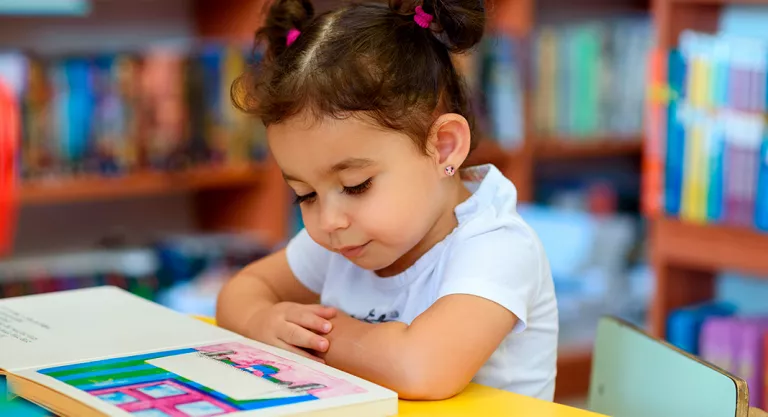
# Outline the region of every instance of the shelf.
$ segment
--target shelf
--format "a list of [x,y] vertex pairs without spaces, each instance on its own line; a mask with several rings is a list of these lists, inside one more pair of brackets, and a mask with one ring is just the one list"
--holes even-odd
[[[641,156],[643,149],[643,142],[641,137],[589,138],[555,138],[538,137],[531,139],[534,146],[533,158],[539,160],[551,160],[584,159],[627,156]],[[475,165],[485,163],[492,163],[498,166],[508,163],[510,159],[519,157],[522,152],[514,150],[506,150],[498,145],[494,140],[484,139],[479,142],[477,147],[468,160],[468,165]]]
[[19,199],[22,204],[44,204],[95,200],[118,199],[143,196],[179,193],[198,190],[244,186],[258,183],[264,172],[264,168],[258,165],[244,165],[228,167],[200,167],[180,172],[140,172],[120,177],[109,178],[101,177],[81,177],[65,179],[50,179],[32,180],[24,182],[20,188]]
[[711,300],[715,295],[716,274],[724,269],[759,276],[768,276],[768,235],[751,229],[717,225],[693,224],[674,219],[660,217],[652,219],[650,225],[651,253],[655,275],[655,292],[650,309],[651,333],[657,337],[666,338],[666,322],[669,315],[675,309]]
[[555,396],[557,401],[583,396],[588,392],[592,362],[592,347],[567,347],[560,350],[558,354]]
[[641,156],[643,147],[642,139],[640,137],[616,138],[572,138],[567,139],[557,138],[534,138],[536,159],[543,160],[582,159],[627,156]]
[[669,0],[675,3],[681,4],[698,5],[743,5],[768,5],[768,0]]
[[490,163],[501,169],[508,163],[510,156],[513,152],[503,148],[494,140],[485,138],[481,138],[478,143],[475,149],[468,158],[465,164],[467,166],[481,165]]
[[653,220],[652,233],[655,254],[666,263],[688,267],[697,270],[715,271],[730,270],[761,276],[768,276],[768,234],[751,229],[717,225],[693,224],[667,218],[658,218]]

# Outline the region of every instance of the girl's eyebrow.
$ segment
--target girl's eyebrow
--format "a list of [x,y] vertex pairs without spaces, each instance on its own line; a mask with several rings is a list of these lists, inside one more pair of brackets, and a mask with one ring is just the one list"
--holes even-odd
[[[326,171],[328,175],[340,172],[349,169],[360,169],[368,167],[376,163],[372,160],[367,158],[347,158],[335,164]],[[286,181],[303,182],[302,180],[288,173],[282,172],[282,176]]]
[[373,165],[374,161],[370,159],[366,158],[347,158],[333,165],[328,171],[329,174],[335,173],[349,169],[359,169],[367,167]]

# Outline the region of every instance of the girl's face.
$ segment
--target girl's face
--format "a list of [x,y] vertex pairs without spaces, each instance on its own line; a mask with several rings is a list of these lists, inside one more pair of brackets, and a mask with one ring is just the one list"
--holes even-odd
[[[287,182],[297,195],[306,229],[312,238],[326,249],[339,253],[362,268],[382,272],[381,276],[399,272],[412,264],[421,255],[409,256],[425,239],[434,234],[441,239],[454,227],[453,206],[450,201],[455,194],[452,178],[447,178],[437,166],[435,158],[424,155],[407,135],[389,130],[384,130],[356,118],[340,120],[328,119],[315,123],[305,122],[295,118],[284,123],[269,126],[267,133],[270,148]],[[435,230],[437,226],[447,230]]]

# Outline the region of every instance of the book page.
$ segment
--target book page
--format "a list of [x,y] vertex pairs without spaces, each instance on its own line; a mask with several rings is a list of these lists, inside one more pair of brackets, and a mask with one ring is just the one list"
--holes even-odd
[[178,313],[114,287],[93,288],[0,300],[0,368],[12,372],[26,368],[48,366],[136,353],[169,349],[237,339],[238,335]]
[[359,408],[351,415],[394,415],[397,411],[397,395],[393,392],[353,376],[282,350],[243,338],[237,341],[160,351],[23,371],[17,375],[43,384],[111,415],[154,416],[243,415],[276,416],[353,406],[374,407],[375,412],[364,412]]

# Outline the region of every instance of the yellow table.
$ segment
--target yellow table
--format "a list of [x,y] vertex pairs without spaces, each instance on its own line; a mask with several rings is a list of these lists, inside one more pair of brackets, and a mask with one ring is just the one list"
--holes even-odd
[[405,417],[464,417],[471,416],[494,417],[511,417],[524,416],[547,417],[598,417],[602,415],[570,407],[532,398],[476,384],[472,384],[456,397],[447,400],[426,402],[399,401],[399,417]]
[[[547,417],[597,417],[601,415],[566,406],[532,398],[476,384],[472,384],[456,397],[442,401],[399,401],[399,417],[471,417],[475,416],[490,417],[511,417],[524,416]],[[215,324],[213,319],[205,317],[196,317],[208,323]]]

